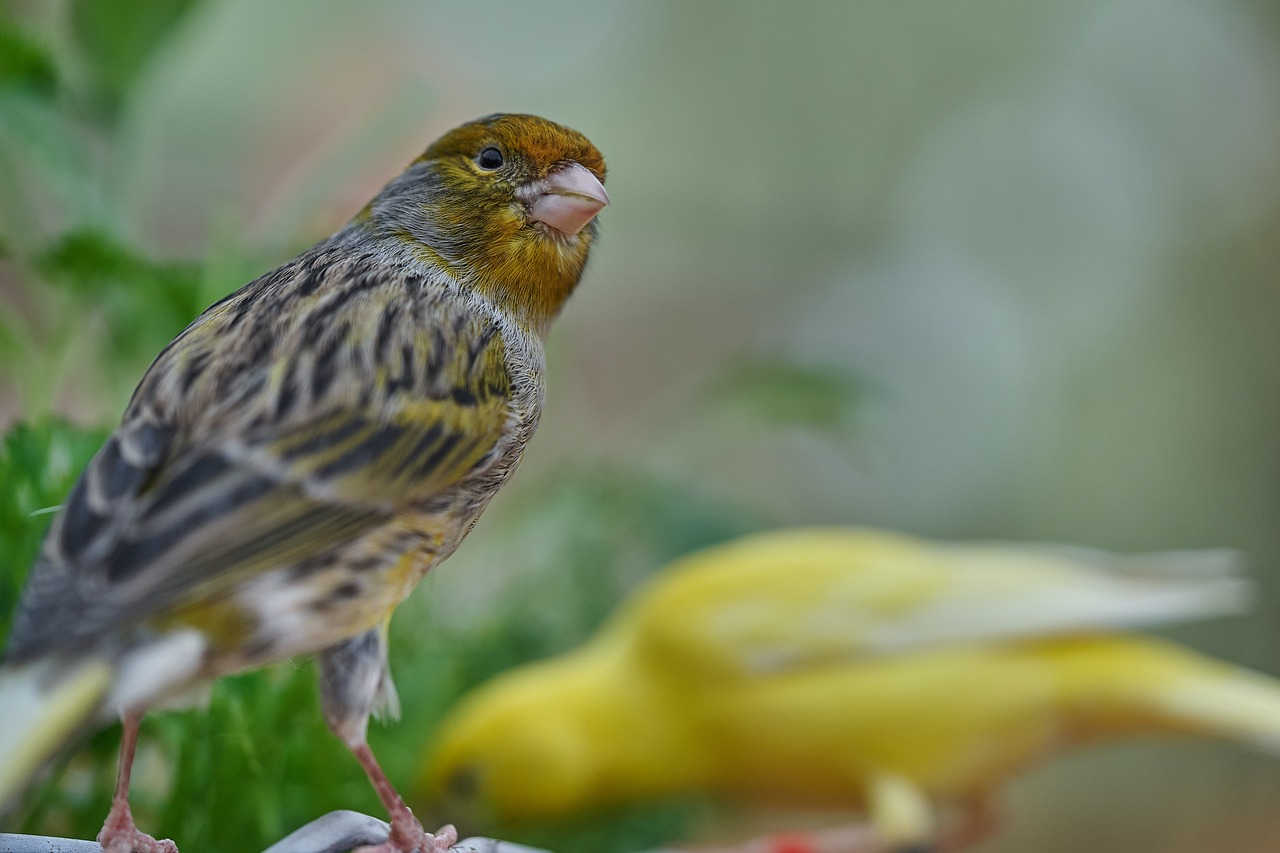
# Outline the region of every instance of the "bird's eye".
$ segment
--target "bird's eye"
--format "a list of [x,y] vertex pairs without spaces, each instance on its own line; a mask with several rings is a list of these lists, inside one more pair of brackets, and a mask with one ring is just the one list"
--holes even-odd
[[478,153],[476,160],[477,164],[483,169],[490,170],[495,170],[501,167],[504,163],[504,158],[500,149],[495,146],[487,146]]

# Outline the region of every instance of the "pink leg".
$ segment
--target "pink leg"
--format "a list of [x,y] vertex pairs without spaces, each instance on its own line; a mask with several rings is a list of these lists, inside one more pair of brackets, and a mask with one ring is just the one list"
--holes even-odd
[[388,839],[384,844],[360,848],[356,853],[436,853],[445,853],[457,840],[457,833],[452,825],[443,826],[434,836],[425,832],[421,824],[414,816],[383,771],[366,743],[361,742],[350,747],[363,768],[391,819],[391,827]]
[[141,713],[126,713],[122,721],[123,734],[118,765],[117,782],[110,811],[98,838],[104,853],[179,853],[176,845],[170,840],[157,840],[137,829],[128,801],[128,795]]

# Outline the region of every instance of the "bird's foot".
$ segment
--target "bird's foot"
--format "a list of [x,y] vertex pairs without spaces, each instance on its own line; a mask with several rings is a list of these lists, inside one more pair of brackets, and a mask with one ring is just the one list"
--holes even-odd
[[104,853],[179,853],[178,849],[173,841],[168,839],[158,840],[137,828],[128,805],[124,803],[122,807],[118,804],[114,804],[97,839]]
[[409,809],[405,808],[403,812],[393,815],[390,833],[387,841],[377,845],[362,847],[352,853],[446,853],[458,842],[458,835],[454,826],[448,825],[440,828],[435,834],[427,833]]
[[367,744],[362,740],[346,740],[347,744],[366,772],[375,790],[388,812],[391,819],[390,832],[387,841],[381,844],[359,848],[354,853],[430,853],[446,853],[458,840],[456,829],[451,825],[444,826],[434,835],[426,833],[422,825],[407,806],[378,764]]

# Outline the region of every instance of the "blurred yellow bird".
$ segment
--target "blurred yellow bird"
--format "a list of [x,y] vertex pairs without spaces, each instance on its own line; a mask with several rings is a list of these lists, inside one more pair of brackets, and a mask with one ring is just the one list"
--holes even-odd
[[465,697],[443,724],[420,782],[429,795],[470,799],[480,812],[512,819],[564,816],[611,804],[693,792],[776,806],[866,808],[880,843],[895,850],[940,841],[939,808],[959,809],[949,842],[975,838],[989,824],[991,800],[1009,776],[1067,746],[1140,732],[1193,732],[1280,747],[1280,682],[1166,642],[1120,632],[1123,627],[1239,610],[1249,589],[1234,573],[1234,556],[1226,551],[1192,551],[1122,557],[1079,548],[994,544],[938,544],[871,529],[814,528],[759,534],[686,556],[657,573],[585,645],[567,654],[505,673]]
[[148,708],[175,700],[216,676],[312,652],[319,657],[321,704],[329,726],[355,754],[391,815],[391,836],[378,853],[445,848],[453,835],[427,836],[380,768],[364,739],[370,713],[397,709],[386,663],[386,627],[392,611],[429,570],[452,553],[514,470],[538,422],[544,395],[544,335],[580,279],[596,232],[595,217],[607,203],[604,157],[582,134],[533,115],[492,115],[444,134],[337,233],[207,309],[161,353],[143,378],[118,428],[90,464],[52,524],[24,589],[0,673],[0,811],[69,735],[119,713],[125,723],[117,790],[99,841],[108,853],[174,853],[174,844],[144,835],[135,827],[126,796],[139,719]]

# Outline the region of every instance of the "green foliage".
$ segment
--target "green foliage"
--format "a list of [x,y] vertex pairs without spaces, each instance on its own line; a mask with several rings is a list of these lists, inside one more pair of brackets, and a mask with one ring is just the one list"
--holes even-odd
[[128,364],[152,357],[207,305],[201,287],[204,272],[198,265],[187,263],[167,263],[152,261],[125,246],[101,230],[86,228],[68,232],[34,259],[35,268],[50,283],[62,286],[79,301],[93,304],[105,321],[108,347]]
[[846,370],[834,367],[805,365],[782,359],[755,359],[735,367],[722,379],[715,391],[721,403],[742,410],[748,421],[771,426],[794,425],[826,431],[835,431],[849,424],[856,410],[862,391],[857,379]]
[[319,709],[314,675],[308,667],[282,666],[221,681],[214,687],[208,708],[154,716],[151,730],[162,745],[172,769],[169,783],[154,803],[156,821],[151,825],[162,835],[179,839],[190,848],[214,851],[258,850],[303,824],[333,809],[352,808],[379,815],[380,806],[354,759],[325,726]]
[[43,97],[50,97],[57,91],[58,73],[54,61],[43,45],[8,20],[0,16],[0,89],[19,88]]
[[592,815],[584,815],[570,821],[502,828],[500,837],[560,853],[599,853],[603,851],[645,851],[659,849],[665,843],[684,837],[689,829],[706,811],[705,804],[683,800],[661,802],[620,808]]
[[75,0],[70,6],[72,28],[84,56],[93,72],[98,97],[108,116],[114,116],[127,96],[133,83],[148,61],[197,2],[193,0],[130,0],[127,9],[117,0]]
[[157,260],[120,238],[124,200],[106,174],[112,150],[125,143],[115,121],[120,108],[147,63],[169,42],[198,0],[143,0],[131,4],[78,0],[67,7],[71,38],[48,40],[62,49],[54,53],[0,8],[0,200],[0,257],[21,286],[0,292],[0,390],[11,389],[30,418],[46,414],[60,398],[75,397],[78,417],[113,417],[148,360],[205,307],[240,281],[238,265],[223,258],[183,263]]

